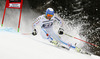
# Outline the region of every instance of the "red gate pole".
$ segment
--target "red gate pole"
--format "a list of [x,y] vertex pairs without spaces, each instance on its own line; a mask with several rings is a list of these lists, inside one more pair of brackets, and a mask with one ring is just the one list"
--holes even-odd
[[[6,11],[6,6],[5,4],[4,14],[3,15],[1,27],[3,26],[4,19]],[[7,2],[6,3],[7,5]]]
[[[22,8],[23,0],[6,0],[6,3],[3,16],[2,21],[1,28],[3,26],[4,18],[5,18],[6,8],[7,8],[20,9],[20,13],[18,25],[18,33],[19,31],[21,19]],[[19,5],[20,5],[20,6],[19,7]]]
[[19,18],[18,29],[18,33],[20,28],[21,16],[22,10],[23,0],[21,0],[22,2],[21,3],[20,14]]
[[20,9],[20,13],[19,20],[18,29],[18,33],[20,28],[21,17],[22,9]]

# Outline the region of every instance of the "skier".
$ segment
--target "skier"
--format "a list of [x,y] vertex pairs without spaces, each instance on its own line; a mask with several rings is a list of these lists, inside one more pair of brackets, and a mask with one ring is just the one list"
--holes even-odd
[[62,29],[63,25],[63,23],[62,19],[55,14],[54,15],[54,10],[51,8],[47,8],[46,13],[47,14],[44,14],[35,19],[35,22],[33,24],[33,30],[32,35],[35,35],[33,36],[37,35],[37,31],[35,27],[38,23],[40,24],[41,28],[41,33],[42,37],[49,40],[51,44],[52,43],[56,45],[58,45],[58,42],[60,42],[59,39],[60,41],[60,37],[54,33],[53,29],[53,25],[54,21],[56,21],[57,20],[61,25],[58,32],[61,36],[62,35],[64,30]]

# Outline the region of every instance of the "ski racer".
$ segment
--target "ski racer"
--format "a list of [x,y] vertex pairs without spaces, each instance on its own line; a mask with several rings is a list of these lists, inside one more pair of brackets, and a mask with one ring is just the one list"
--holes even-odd
[[53,28],[53,24],[55,20],[56,22],[56,20],[60,23],[60,27],[58,32],[59,34],[63,34],[63,28],[62,30],[63,24],[63,22],[61,18],[54,14],[54,10],[51,8],[47,8],[46,13],[42,15],[35,19],[34,23],[33,24],[33,30],[32,35],[35,35],[33,36],[37,35],[37,31],[35,27],[38,23],[41,27],[41,33],[40,33],[44,39],[48,39],[50,42],[51,43],[55,44],[56,46],[58,44],[60,39],[59,36],[54,33]]

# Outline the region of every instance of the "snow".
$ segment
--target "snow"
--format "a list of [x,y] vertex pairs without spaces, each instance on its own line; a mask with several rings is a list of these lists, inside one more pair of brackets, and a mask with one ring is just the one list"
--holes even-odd
[[50,43],[46,40],[41,38],[42,37],[38,34],[37,36],[28,35],[24,35],[20,33],[14,32],[0,31],[0,59],[81,59],[79,58],[84,59],[100,59],[100,57],[94,55],[90,56],[89,55],[81,54],[76,52],[72,49],[68,51],[68,50],[61,49],[51,45],[48,44]]

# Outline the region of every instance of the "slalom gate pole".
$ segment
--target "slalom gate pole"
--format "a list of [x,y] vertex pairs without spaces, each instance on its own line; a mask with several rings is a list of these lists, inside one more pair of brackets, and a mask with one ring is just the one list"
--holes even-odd
[[65,33],[63,34],[73,38],[81,41],[91,45],[96,47],[100,47],[99,46],[88,42],[78,38]]
[[[6,6],[5,4],[4,14],[3,15],[1,27],[3,27],[3,24],[6,11]],[[6,3],[7,3],[7,2],[6,1]]]
[[27,35],[31,35],[33,33],[22,33],[20,34]]
[[21,18],[22,8],[23,0],[12,0],[14,1],[10,0],[6,0],[6,2],[4,12],[2,20],[1,28],[3,26],[4,18],[5,18],[6,8],[19,9],[20,9],[20,11],[19,22],[18,27],[18,31],[19,33],[20,25]]
[[20,10],[19,22],[18,27],[18,31],[19,33],[20,25],[21,19],[22,7]]

